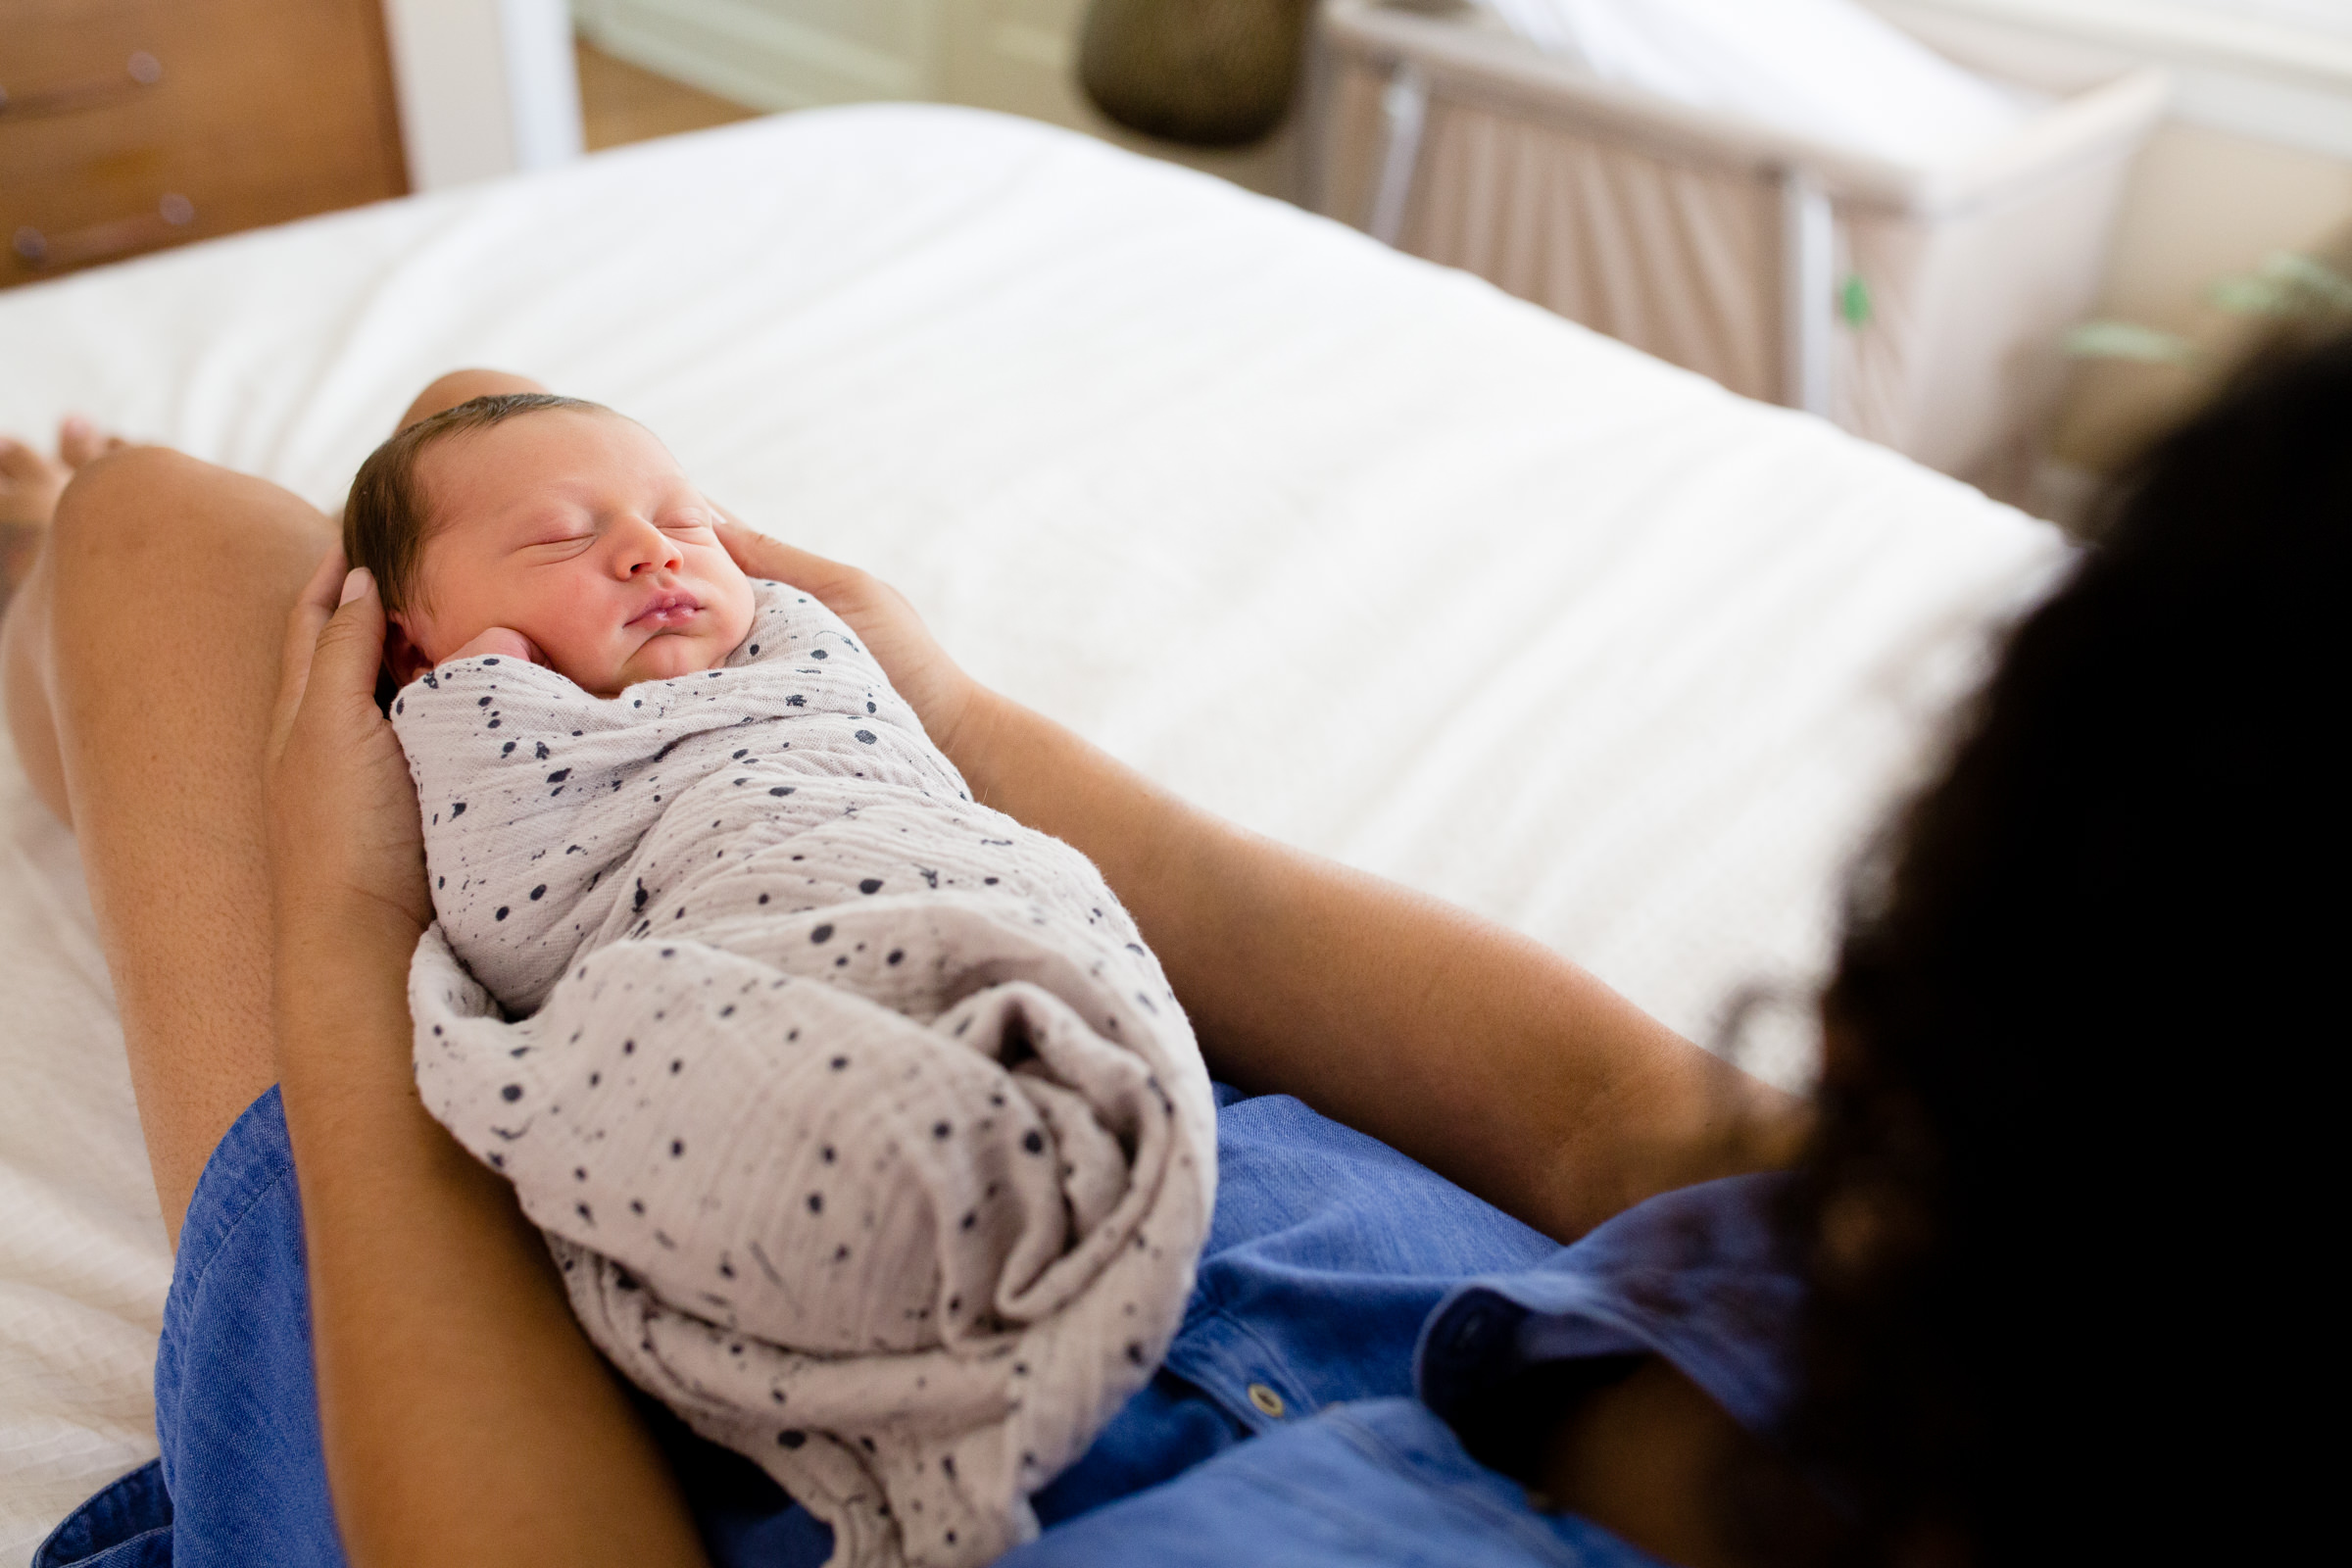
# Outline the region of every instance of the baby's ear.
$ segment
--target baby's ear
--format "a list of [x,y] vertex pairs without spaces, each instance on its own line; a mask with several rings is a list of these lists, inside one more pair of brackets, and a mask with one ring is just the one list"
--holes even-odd
[[397,686],[404,686],[431,668],[434,662],[411,640],[400,612],[394,612],[388,619],[384,648],[384,665]]

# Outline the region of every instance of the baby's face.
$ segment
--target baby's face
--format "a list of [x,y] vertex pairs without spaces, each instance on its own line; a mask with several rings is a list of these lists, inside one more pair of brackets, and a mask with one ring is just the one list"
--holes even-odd
[[442,440],[418,455],[416,474],[431,518],[413,602],[393,616],[426,663],[447,660],[494,627],[527,637],[547,665],[597,696],[612,697],[633,683],[703,671],[719,665],[749,632],[754,611],[752,585],[715,536],[716,512],[649,430],[616,416],[581,410],[539,411]]

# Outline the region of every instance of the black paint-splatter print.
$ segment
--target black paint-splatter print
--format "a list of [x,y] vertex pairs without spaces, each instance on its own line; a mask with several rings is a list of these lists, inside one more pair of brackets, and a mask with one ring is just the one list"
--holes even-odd
[[[777,1302],[888,1301],[814,1349],[894,1367],[963,1335],[1027,1352],[983,1363],[1004,1380],[1013,1452],[1077,1452],[1085,1435],[1054,1427],[1148,1379],[1184,1307],[1179,1286],[1205,1208],[1214,1148],[1204,1090],[1156,967],[1085,861],[974,804],[858,644],[803,595],[774,594],[727,670],[634,687],[618,702],[565,696],[552,671],[465,660],[399,694],[394,714],[425,800],[437,913],[452,949],[498,999],[481,1000],[464,970],[419,991],[418,1091],[468,1147],[531,1197],[575,1295],[633,1326],[598,1346],[633,1377],[691,1362],[735,1408],[782,1411],[796,1385]],[[922,1522],[900,1543],[909,1560],[975,1565],[1004,1547],[1024,1481],[998,1494],[957,1466],[959,1436],[918,1437],[881,1413],[864,1426],[750,1427],[778,1477],[821,1452],[867,1465],[879,1519]],[[1102,1271],[1062,1311],[1024,1325],[1002,1321],[969,1289],[1049,1214],[1063,1264]],[[1152,1052],[1106,1134],[1077,1099],[1042,1104],[1013,1086],[1106,1051],[1121,1060]],[[954,1278],[888,1285],[908,1186],[983,1171],[923,1200],[948,1249],[970,1250]],[[1099,1235],[1125,1187],[1143,1127],[1179,1128],[1143,1216],[1169,1245],[1144,1249],[1142,1228]],[[1052,1348],[1100,1294],[1102,1318],[1084,1356]],[[1035,1009],[1004,1012],[1014,976],[1040,976]],[[918,1371],[890,1396],[909,1413],[935,1397]],[[1081,1366],[1102,1386],[1073,1398],[1068,1377]]]

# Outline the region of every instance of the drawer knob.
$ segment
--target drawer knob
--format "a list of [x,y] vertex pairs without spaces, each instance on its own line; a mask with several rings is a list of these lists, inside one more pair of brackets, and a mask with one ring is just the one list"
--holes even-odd
[[170,192],[161,199],[153,215],[137,214],[52,236],[29,224],[16,229],[10,248],[24,265],[31,269],[98,263],[156,247],[171,241],[170,229],[190,226],[197,217],[193,202],[183,194]]
[[0,117],[27,117],[70,112],[102,105],[140,87],[152,87],[161,81],[165,72],[156,54],[140,49],[129,55],[122,71],[130,85],[126,87],[121,77],[105,76],[42,90],[12,94],[5,85],[0,85]]

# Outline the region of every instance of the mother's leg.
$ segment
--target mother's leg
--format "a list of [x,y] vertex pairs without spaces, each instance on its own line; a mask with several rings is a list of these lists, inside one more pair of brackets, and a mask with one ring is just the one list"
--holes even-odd
[[[120,448],[82,426],[65,431],[66,459],[79,465],[0,627],[0,692],[21,761],[42,800],[75,830],[117,999],[143,1132],[167,1228],[174,1243],[194,1187],[221,1134],[276,1079],[270,988],[270,946],[260,760],[273,707],[286,613],[335,533],[332,522],[281,488],[159,448]],[[475,396],[545,388],[508,372],[468,369],[438,377],[402,416],[401,426]]]
[[276,1077],[270,1019],[269,905],[260,762],[273,705],[287,612],[333,536],[326,518],[282,488],[159,448],[124,448],[81,466],[59,501],[49,535],[0,627],[0,680],[19,756],[44,801],[74,828],[121,1015],[139,1114],[167,1227],[174,1242],[193,1188],[220,1135]]
[[479,397],[516,393],[544,393],[550,389],[534,379],[510,372],[480,368],[466,368],[448,372],[428,384],[403,414],[396,428],[401,430],[435,414]]

